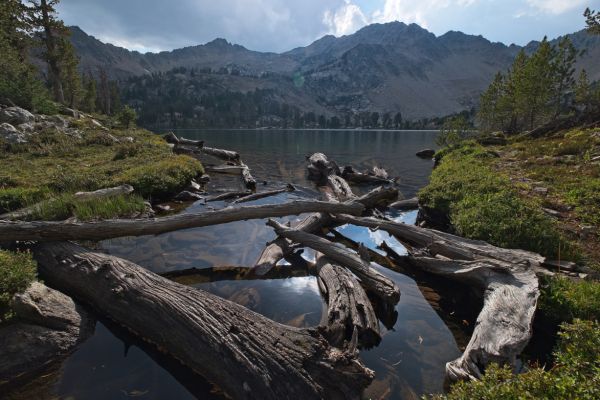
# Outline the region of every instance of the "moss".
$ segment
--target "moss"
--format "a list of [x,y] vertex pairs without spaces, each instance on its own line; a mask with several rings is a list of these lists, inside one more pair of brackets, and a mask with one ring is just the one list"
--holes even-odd
[[467,142],[462,146],[446,152],[439,166],[433,171],[429,185],[420,191],[419,196],[421,204],[449,216],[450,221],[458,234],[470,238],[484,240],[497,246],[530,250],[551,257],[556,257],[560,245],[562,249],[562,255],[575,257],[575,251],[559,234],[553,222],[541,212],[539,205],[521,198],[518,192],[508,177],[493,168],[496,154],[473,142]]
[[478,399],[482,400],[509,399],[595,399],[600,398],[600,324],[596,322],[576,320],[573,324],[563,324],[558,345],[554,353],[556,365],[549,371],[533,366],[528,372],[514,376],[508,367],[502,368],[492,364],[487,370],[482,380],[476,381],[455,383],[448,395],[442,395],[434,396],[435,399],[460,400]]
[[541,294],[538,306],[545,316],[557,323],[565,321],[568,322],[578,318],[581,319],[600,320],[600,282],[592,281],[577,281],[569,279],[565,277],[557,276],[545,278],[541,281]]
[[36,265],[29,253],[21,252],[13,252],[0,250],[0,322],[5,321],[11,317],[10,306],[10,301],[15,294],[24,291],[30,283],[36,279]]

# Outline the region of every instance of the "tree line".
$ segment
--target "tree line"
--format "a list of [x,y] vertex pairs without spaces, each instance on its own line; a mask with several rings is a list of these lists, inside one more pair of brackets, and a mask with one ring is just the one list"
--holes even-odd
[[[117,82],[110,80],[104,70],[99,68],[95,77],[91,70],[82,75],[79,70],[79,59],[69,39],[69,30],[57,16],[56,7],[60,0],[32,0],[25,2],[18,0],[3,0],[0,4],[0,77],[0,99],[39,112],[52,113],[57,111],[57,104],[87,111],[113,114],[121,109],[120,94]],[[45,68],[38,70],[32,62],[32,57],[43,61]]]
[[[600,111],[600,87],[591,83],[584,68],[575,76],[575,63],[582,53],[575,48],[568,36],[560,39],[554,46],[545,37],[534,52],[530,56],[522,49],[517,55],[512,65],[506,73],[498,72],[487,89],[481,96],[478,117],[480,128],[483,132],[500,131],[507,133],[519,133],[553,121],[560,117],[584,112],[588,113]],[[585,14],[588,22],[588,32],[593,33],[600,33],[600,19],[599,14],[588,9]]]

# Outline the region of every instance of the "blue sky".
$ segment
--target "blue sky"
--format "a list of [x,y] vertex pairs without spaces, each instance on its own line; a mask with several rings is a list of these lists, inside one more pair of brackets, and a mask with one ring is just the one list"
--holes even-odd
[[103,41],[138,51],[158,51],[205,43],[219,36],[253,50],[282,52],[299,46],[305,46],[326,34],[343,35],[352,33],[369,23],[400,21],[407,23],[415,22],[439,36],[453,29],[485,37],[490,40],[523,45],[532,40],[540,40],[545,34],[552,38],[582,29],[585,25],[582,15],[584,8],[600,9],[600,0],[213,0],[62,0],[58,8],[60,15],[68,25],[76,25]]

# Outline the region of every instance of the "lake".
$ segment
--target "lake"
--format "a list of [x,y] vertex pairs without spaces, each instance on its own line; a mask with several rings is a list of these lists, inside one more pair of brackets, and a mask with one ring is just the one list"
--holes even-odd
[[[397,185],[406,198],[411,197],[426,184],[432,169],[432,161],[416,158],[415,151],[435,146],[436,131],[368,131],[226,130],[183,130],[176,133],[187,138],[204,140],[207,146],[238,151],[258,182],[258,191],[281,187],[286,183],[297,184],[297,191],[259,200],[248,204],[266,204],[294,199],[318,197],[313,184],[306,179],[305,157],[315,152],[322,152],[341,166],[349,164],[360,170],[380,166],[386,168],[390,176],[399,178]],[[91,399],[166,399],[223,398],[219,390],[172,359],[161,354],[108,321],[100,320],[94,334],[39,386],[36,395],[42,390],[47,393],[39,398]],[[407,275],[379,266],[380,271],[394,280],[401,289],[396,319],[382,324],[382,341],[378,347],[361,351],[360,357],[377,375],[364,398],[391,399],[416,399],[423,394],[443,391],[445,363],[460,355],[456,329],[451,330],[434,302],[440,297],[433,289],[420,285]],[[265,225],[265,220],[253,220],[181,231],[150,237],[125,238],[101,242],[100,247],[107,252],[130,260],[158,273],[185,269],[221,266],[252,266],[267,242],[275,238],[273,230]],[[314,276],[301,276],[285,279],[257,280],[193,280],[186,283],[239,303],[276,321],[299,327],[318,325],[325,307]],[[400,254],[406,252],[401,244],[384,233],[353,226],[337,227],[339,233],[374,250],[384,240]],[[212,174],[209,189],[243,189],[239,177]],[[208,203],[196,202],[182,212],[196,212],[228,206],[225,202]],[[390,212],[388,216],[398,221],[414,223],[416,212]],[[364,193],[370,187],[354,188],[357,193]],[[309,260],[314,255],[310,250],[302,255]],[[297,222],[302,216],[281,219]]]

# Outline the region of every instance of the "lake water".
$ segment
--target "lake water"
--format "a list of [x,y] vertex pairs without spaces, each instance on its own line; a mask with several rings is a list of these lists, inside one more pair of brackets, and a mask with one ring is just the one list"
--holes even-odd
[[[399,178],[398,187],[406,197],[413,197],[418,189],[426,184],[432,168],[432,162],[415,157],[415,151],[434,146],[436,132],[418,131],[203,131],[185,130],[177,133],[187,138],[204,140],[207,146],[237,150],[259,183],[258,190],[277,188],[288,182],[298,186],[300,190],[246,204],[265,204],[318,195],[312,183],[306,180],[305,157],[315,152],[323,152],[341,166],[349,164],[360,170],[378,166],[386,168],[390,175]],[[87,341],[50,375],[35,393],[40,398],[91,399],[201,399],[223,398],[220,392],[203,379],[107,321],[100,321],[92,338]],[[409,276],[381,267],[380,271],[394,280],[402,290],[396,319],[381,324],[383,337],[379,346],[359,353],[362,359],[376,374],[375,380],[365,393],[365,398],[382,399],[415,399],[423,394],[443,391],[445,363],[460,355],[455,326],[452,331],[448,327],[452,318],[437,313],[439,296],[434,289],[419,285]],[[266,242],[276,237],[263,219],[174,232],[152,237],[126,238],[101,242],[101,248],[110,253],[130,260],[158,273],[185,269],[227,266],[253,266]],[[190,279],[186,283],[242,304],[277,321],[300,327],[318,325],[325,307],[314,276],[301,276],[286,279],[242,280]],[[383,239],[401,254],[404,250],[403,246],[384,233],[353,226],[344,226],[337,229],[339,233],[376,251]],[[209,189],[220,188],[243,189],[238,177],[213,174]],[[197,201],[182,212],[196,212],[227,206],[225,202],[203,204]],[[414,224],[416,212],[389,212],[389,217]],[[370,188],[354,188],[359,194]],[[293,216],[292,224],[303,216]],[[304,256],[310,258],[312,252],[306,251]],[[422,293],[428,294],[429,303]],[[206,159],[206,163],[219,161]]]

